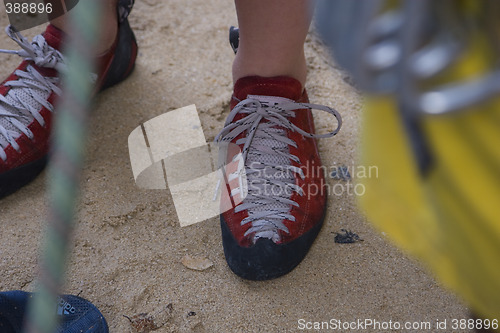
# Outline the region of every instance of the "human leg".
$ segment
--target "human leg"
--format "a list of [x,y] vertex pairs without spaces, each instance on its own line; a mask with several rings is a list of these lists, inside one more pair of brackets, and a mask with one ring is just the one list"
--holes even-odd
[[[118,0],[101,0],[101,16],[99,40],[95,52],[97,56],[109,50],[116,38],[118,30],[117,8]],[[61,30],[67,33],[70,33],[67,28],[67,21],[70,15],[69,11],[68,13],[50,21],[51,24]]]
[[239,48],[233,66],[233,78],[234,82],[243,77],[256,75],[264,77],[287,76],[297,79],[304,86],[306,79],[307,68],[304,53],[304,43],[312,17],[313,7],[313,0],[236,0],[235,3],[237,12],[240,35]]

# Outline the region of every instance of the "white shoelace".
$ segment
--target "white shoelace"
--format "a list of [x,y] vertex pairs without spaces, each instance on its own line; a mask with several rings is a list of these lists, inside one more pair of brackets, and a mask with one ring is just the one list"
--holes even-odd
[[[296,221],[294,217],[290,212],[293,205],[298,207],[298,203],[290,199],[293,192],[303,196],[304,192],[295,182],[295,177],[305,177],[302,169],[292,165],[292,161],[301,164],[300,158],[290,153],[289,146],[297,147],[297,143],[287,137],[287,130],[297,132],[308,138],[322,138],[331,137],[338,133],[342,123],[340,114],[335,110],[325,106],[305,103],[298,103],[285,98],[264,96],[248,96],[248,98],[237,104],[229,114],[224,127],[214,140],[218,143],[229,143],[240,134],[245,133],[243,138],[238,139],[235,143],[243,146],[241,155],[233,158],[243,158],[247,178],[248,192],[242,203],[235,208],[235,213],[247,210],[248,216],[241,221],[241,225],[252,223],[245,236],[254,233],[253,242],[260,238],[268,238],[275,242],[280,241],[279,230],[289,233],[288,228],[283,224],[284,220]],[[321,110],[331,114],[337,119],[338,125],[334,131],[324,134],[314,134],[307,132],[296,126],[289,120],[304,109],[312,109]],[[247,115],[240,120],[232,122],[235,117],[239,113]],[[239,193],[239,189],[234,189],[231,193]]]
[[[19,79],[5,82],[4,85],[10,87],[6,96],[0,95],[0,158],[6,162],[7,156],[4,150],[10,143],[14,149],[19,150],[19,146],[15,140],[24,133],[28,138],[33,139],[33,134],[27,126],[35,119],[40,125],[44,126],[45,122],[39,111],[44,107],[51,112],[55,111],[53,105],[46,100],[52,92],[61,95],[61,89],[57,86],[59,82],[59,77],[43,77],[33,66],[28,65],[25,71],[17,70],[14,73]],[[50,46],[42,35],[36,35],[31,43],[10,25],[6,29],[6,34],[20,46],[23,50],[16,51],[0,49],[1,53],[16,54],[25,59],[34,62],[38,67],[52,68],[60,72],[65,71],[64,57],[59,51]]]

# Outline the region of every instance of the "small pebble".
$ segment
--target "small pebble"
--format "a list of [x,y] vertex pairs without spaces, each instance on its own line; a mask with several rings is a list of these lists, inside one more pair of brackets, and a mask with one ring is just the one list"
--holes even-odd
[[207,269],[213,266],[213,262],[208,259],[208,258],[200,256],[191,256],[187,254],[182,258],[181,263],[186,267],[193,270],[202,271]]

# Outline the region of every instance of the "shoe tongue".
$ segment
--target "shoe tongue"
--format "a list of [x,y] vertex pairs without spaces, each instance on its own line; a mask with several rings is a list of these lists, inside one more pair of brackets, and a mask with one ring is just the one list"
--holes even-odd
[[65,33],[61,30],[51,24],[49,24],[46,29],[46,30],[43,34],[43,36],[48,44],[49,45],[55,49],[59,51],[61,51],[62,42],[65,37]]
[[[254,243],[260,238],[267,238],[273,240],[276,244],[280,239],[279,226],[284,224],[284,214],[289,214],[292,205],[272,199],[277,196],[286,199],[291,199],[291,192],[287,187],[284,191],[284,184],[294,184],[295,180],[294,175],[287,166],[291,165],[288,144],[283,140],[277,140],[276,137],[286,137],[287,133],[283,127],[279,126],[267,127],[266,120],[258,125],[252,143],[249,147],[245,167],[251,169],[256,165],[265,167],[262,169],[257,169],[257,173],[250,173],[247,177],[249,183],[248,195],[259,198],[258,203],[247,209],[248,216],[253,219],[251,226],[257,228],[252,238]],[[303,90],[299,81],[289,77],[279,77],[267,78],[255,76],[239,79],[236,83],[234,89],[234,95],[239,101],[248,98],[255,98],[262,102],[273,104],[292,100],[296,101],[301,98]],[[264,213],[265,218],[257,218]]]
[[277,96],[289,99],[295,101],[299,100],[303,92],[302,84],[294,78],[282,76],[269,78],[256,76],[250,76],[239,79],[236,83],[234,89],[234,96],[239,100],[245,100],[249,95],[270,96]]

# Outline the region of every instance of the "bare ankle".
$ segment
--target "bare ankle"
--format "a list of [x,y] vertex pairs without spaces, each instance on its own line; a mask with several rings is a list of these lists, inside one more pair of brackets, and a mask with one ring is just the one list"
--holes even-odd
[[283,58],[273,57],[261,58],[263,57],[248,57],[238,50],[238,53],[233,64],[232,72],[233,76],[233,84],[242,77],[251,76],[271,77],[282,76],[287,76],[298,80],[304,88],[306,82],[307,74],[307,67],[305,59],[303,55],[295,59],[288,57]]
[[[99,41],[96,47],[95,52],[96,56],[106,53],[110,49],[114,43],[116,39],[118,32],[118,20],[117,16],[116,5],[112,6],[106,6],[103,11],[101,22],[101,26],[100,30]],[[55,19],[51,21],[51,24],[68,34],[71,38],[71,33],[68,29],[67,21],[71,12]]]

